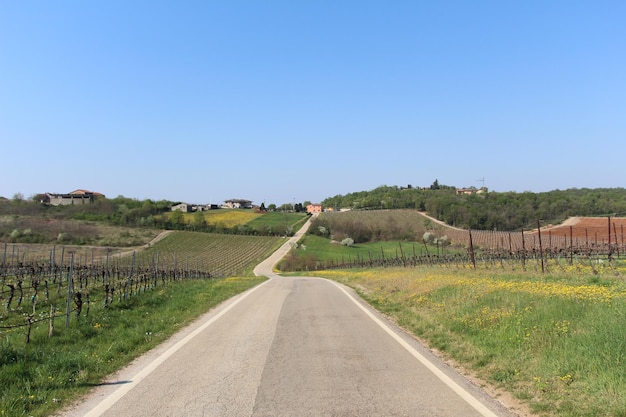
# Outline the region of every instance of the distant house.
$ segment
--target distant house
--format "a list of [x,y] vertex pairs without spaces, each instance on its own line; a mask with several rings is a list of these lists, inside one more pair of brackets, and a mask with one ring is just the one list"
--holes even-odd
[[223,206],[221,206],[225,208],[242,209],[251,209],[252,207],[252,201],[243,199],[230,199],[225,201]]
[[484,187],[478,189],[474,187],[469,187],[471,188],[459,188],[455,191],[459,195],[483,194],[482,193],[486,192],[486,188]]
[[65,194],[47,193],[42,197],[41,203],[54,206],[65,205],[82,205],[91,203],[98,198],[104,198],[106,195],[96,192],[81,189]]
[[78,195],[92,195],[96,197],[105,197],[103,194],[82,189],[78,189],[69,193],[71,195],[77,196]]
[[321,213],[322,211],[322,205],[320,204],[314,203],[316,204],[308,204],[306,207],[306,212],[309,214],[317,213]]
[[171,211],[181,211],[185,213],[189,213],[192,212],[193,208],[194,207],[190,204],[185,203],[181,203],[171,207]]

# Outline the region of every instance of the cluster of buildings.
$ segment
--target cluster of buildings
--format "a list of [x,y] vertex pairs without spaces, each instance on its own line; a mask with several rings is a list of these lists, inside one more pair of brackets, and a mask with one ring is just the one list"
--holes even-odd
[[[79,189],[68,193],[63,194],[53,193],[47,193],[42,195],[41,204],[48,204],[53,206],[66,205],[82,205],[91,203],[98,198],[105,198],[104,194],[83,189]],[[178,204],[171,207],[172,211],[192,212],[209,210],[222,208],[239,209],[251,209],[255,208],[250,200],[242,199],[230,199],[224,201],[223,205],[211,204],[202,205],[183,203]],[[318,213],[322,212],[322,204],[309,204],[306,208],[307,213]]]
[[[180,211],[188,213],[192,212],[209,210],[221,208],[232,209],[257,209],[260,207],[252,205],[252,201],[244,199],[231,199],[223,201],[225,202],[220,206],[213,204],[201,205],[182,203],[170,207],[172,211]],[[322,212],[322,204],[309,204],[306,208],[307,213],[311,214]]]
[[203,211],[221,208],[242,209],[250,209],[254,208],[252,201],[243,199],[228,199],[220,206],[216,204],[210,204],[202,205],[183,203],[178,204],[171,207],[171,211],[193,212],[198,211]]

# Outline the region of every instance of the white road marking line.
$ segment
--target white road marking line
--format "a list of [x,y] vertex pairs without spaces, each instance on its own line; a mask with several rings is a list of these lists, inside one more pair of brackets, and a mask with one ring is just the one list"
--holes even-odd
[[369,310],[356,300],[353,296],[337,283],[331,280],[326,280],[337,287],[355,304],[368,316],[412,355],[436,376],[484,417],[499,417],[467,391],[449,377],[442,371],[425,357],[399,336]]
[[253,288],[231,304],[191,333],[182,339],[145,367],[134,376],[129,383],[123,385],[112,393],[83,417],[99,417],[158,367],[187,343],[203,331],[259,288],[271,281],[269,278],[268,280]]

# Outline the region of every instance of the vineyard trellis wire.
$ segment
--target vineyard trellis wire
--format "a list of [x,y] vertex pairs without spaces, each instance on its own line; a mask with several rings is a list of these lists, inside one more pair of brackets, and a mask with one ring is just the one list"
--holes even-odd
[[[8,244],[5,244],[0,269],[0,278],[1,282],[0,299],[4,311],[0,315],[0,333],[26,327],[26,342],[30,340],[32,325],[48,320],[50,324],[49,336],[53,335],[55,319],[59,317],[65,317],[65,326],[69,327],[71,314],[75,314],[77,319],[83,316],[88,316],[91,303],[99,300],[105,307],[117,301],[121,302],[173,281],[213,278],[215,276],[198,260],[190,263],[187,257],[183,263],[178,261],[175,253],[164,256],[157,251],[147,260],[136,256],[134,251],[131,256],[111,256],[109,252],[104,258],[75,258],[75,251],[68,251],[68,260],[64,248],[53,247],[47,260],[29,260],[24,253],[20,254],[13,245],[9,255]],[[64,310],[59,310],[58,305],[64,305]]]
[[508,232],[476,230],[448,230],[446,236],[458,246],[466,247],[466,252],[451,254],[437,244],[436,250],[430,253],[427,246],[417,254],[416,243],[412,243],[412,250],[407,251],[401,242],[395,256],[386,255],[382,249],[379,256],[368,251],[366,255],[358,252],[352,257],[318,263],[315,269],[355,268],[430,265],[456,265],[460,267],[472,266],[476,270],[478,262],[484,265],[499,265],[503,268],[507,262],[513,268],[519,264],[524,271],[529,264],[544,272],[553,267],[563,269],[563,264],[574,265],[575,263],[588,265],[596,273],[596,265],[605,261],[615,273],[614,261],[626,255],[623,224],[618,227],[608,216],[606,225],[599,234],[598,229],[568,227],[566,232],[542,231],[541,222],[537,220],[537,229],[533,231]]

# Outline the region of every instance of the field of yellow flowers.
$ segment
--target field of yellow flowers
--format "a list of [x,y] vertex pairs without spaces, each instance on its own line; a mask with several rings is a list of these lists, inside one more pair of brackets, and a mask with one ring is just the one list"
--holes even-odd
[[547,416],[626,416],[626,266],[588,269],[578,266],[561,268],[558,273],[544,274],[487,269],[482,270],[445,268],[344,270],[318,271],[316,275],[333,279],[355,288],[365,300],[446,357],[461,365],[474,376],[510,393],[533,414]]

